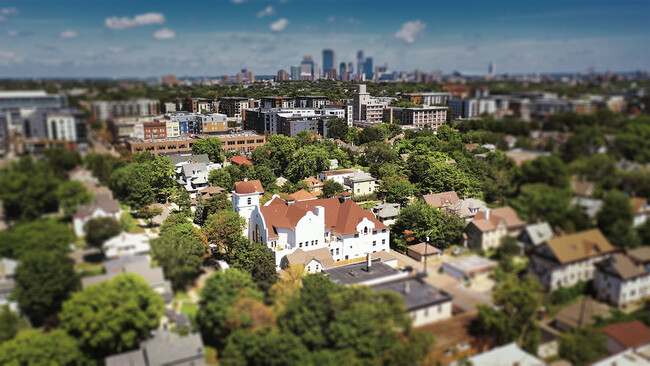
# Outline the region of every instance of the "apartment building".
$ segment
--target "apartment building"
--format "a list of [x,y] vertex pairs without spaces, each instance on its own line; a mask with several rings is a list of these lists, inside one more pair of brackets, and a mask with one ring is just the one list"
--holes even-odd
[[398,122],[402,125],[409,125],[421,129],[427,127],[435,131],[439,127],[446,123],[447,115],[447,107],[429,107],[425,108],[385,108],[383,111],[383,122],[394,123]]
[[243,118],[243,112],[245,109],[257,107],[259,103],[252,99],[240,97],[227,97],[219,99],[219,113],[225,114],[228,117]]
[[371,97],[369,93],[366,90],[366,85],[359,84],[353,98],[353,121],[366,121],[372,123],[380,123],[383,118],[383,109],[387,107],[388,103],[384,102],[380,102],[375,98]]
[[158,100],[143,98],[136,98],[120,101],[96,101],[90,102],[90,108],[92,117],[98,121],[105,121],[112,118],[129,117],[139,116],[142,117],[161,114],[160,104]]
[[406,99],[413,103],[420,105],[425,105],[429,106],[438,105],[446,105],[449,99],[451,99],[451,93],[443,92],[427,92],[423,93],[406,93],[401,96]]
[[[127,149],[133,153],[145,151],[149,151],[152,155],[175,153],[186,153],[191,152],[192,146],[195,141],[202,137],[209,137],[206,135],[195,137],[183,136],[172,138],[146,140],[132,139],[126,140]],[[256,148],[266,143],[266,137],[263,135],[259,135],[251,131],[241,131],[243,132],[221,135],[217,135],[221,141],[223,151],[226,152],[249,154]]]

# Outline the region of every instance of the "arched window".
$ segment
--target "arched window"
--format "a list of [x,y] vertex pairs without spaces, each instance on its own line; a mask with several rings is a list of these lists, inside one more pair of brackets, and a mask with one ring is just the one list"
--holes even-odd
[[368,229],[366,226],[364,229],[364,234],[368,234]]
[[260,231],[259,226],[257,223],[255,229],[254,241],[258,243],[259,243],[260,239]]
[[247,202],[248,205],[252,204],[252,198],[250,197],[248,197]]

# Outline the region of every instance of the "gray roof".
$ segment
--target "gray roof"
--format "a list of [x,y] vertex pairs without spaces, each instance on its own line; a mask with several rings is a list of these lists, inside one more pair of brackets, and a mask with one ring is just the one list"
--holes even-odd
[[370,174],[365,172],[358,172],[346,178],[346,181],[357,182],[369,181],[373,181],[377,179]]
[[159,330],[154,337],[141,343],[139,350],[128,352],[107,357],[105,361],[106,366],[156,366],[186,364],[191,364],[197,366],[205,365],[205,352],[202,340],[200,334],[191,334],[182,338],[171,332]]
[[408,277],[371,286],[373,290],[378,291],[385,290],[397,293],[404,301],[407,311],[411,311],[431,306],[432,305],[453,300],[449,294],[426,283],[419,277]]
[[207,172],[207,167],[205,163],[187,163],[189,164],[184,164],[181,169],[181,172],[183,176],[191,176],[195,175],[194,171],[199,172]]
[[107,280],[111,280],[116,276],[123,273],[129,273],[136,274],[142,277],[150,286],[154,287],[159,286],[168,287],[161,267],[151,267],[150,261],[147,256],[134,256],[130,257],[126,257],[105,262],[104,266],[106,273],[101,275],[86,277],[82,278],[82,287],[85,288],[91,285],[94,285]]
[[531,243],[536,246],[554,237],[553,230],[548,222],[541,222],[527,225],[524,229],[524,231],[527,235]]
[[570,204],[581,207],[590,218],[595,218],[596,215],[600,210],[603,204],[603,201],[599,199],[595,199],[583,197],[573,197]]
[[497,263],[496,262],[480,256],[476,255],[469,255],[471,256],[461,257],[444,263],[442,264],[453,268],[463,273],[469,274],[469,273],[487,268],[496,267]]
[[400,204],[382,203],[378,203],[373,208],[373,212],[375,212],[377,216],[381,218],[385,218],[394,217],[398,215],[400,211]]
[[92,215],[97,208],[101,208],[105,211],[109,213],[114,213],[120,211],[119,201],[115,200],[110,195],[100,194],[101,195],[96,195],[93,203],[85,205],[77,205],[77,210],[74,217],[82,217]]
[[168,156],[173,165],[176,165],[182,163],[200,163],[209,164],[210,162],[208,154],[198,154],[196,155],[172,155]]
[[400,275],[402,272],[387,265],[378,258],[372,260],[371,270],[368,272],[366,261],[331,268],[322,270],[325,274],[329,275],[332,281],[345,285],[365,283],[366,282],[379,280],[391,276]]

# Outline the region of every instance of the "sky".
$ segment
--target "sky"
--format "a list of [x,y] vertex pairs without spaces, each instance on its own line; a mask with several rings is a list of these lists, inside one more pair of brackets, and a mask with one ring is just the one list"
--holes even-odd
[[273,75],[300,63],[304,55],[310,55],[322,66],[322,49],[334,49],[340,62],[356,62],[357,50],[363,50],[365,55],[373,58],[375,66],[387,64],[390,71],[439,70],[445,72],[486,73],[490,62],[495,62],[497,73],[580,72],[592,67],[597,71],[650,70],[650,0],[588,0],[476,0],[472,1],[298,0],[160,0],[156,1],[136,0],[57,0],[0,0],[0,77],[157,77],[172,73],[180,77],[233,75],[245,67],[259,75]]

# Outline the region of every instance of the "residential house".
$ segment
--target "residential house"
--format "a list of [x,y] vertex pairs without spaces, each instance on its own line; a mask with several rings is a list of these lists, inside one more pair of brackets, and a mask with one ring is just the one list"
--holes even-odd
[[200,190],[196,192],[196,198],[192,200],[192,205],[196,205],[197,198],[200,197],[204,200],[208,200],[215,196],[216,195],[227,192],[226,191],[226,190],[222,188],[217,186],[213,186],[210,184],[209,186]]
[[317,179],[317,178],[313,177],[309,177],[302,180],[307,184],[309,191],[310,192],[319,195],[322,193],[322,189],[324,185],[325,184]]
[[[641,226],[647,221],[650,216],[650,204],[647,199],[638,197],[632,197],[630,201],[634,214],[634,219],[633,223],[635,227]],[[643,244],[648,244],[647,242]]]
[[148,236],[145,234],[131,234],[123,231],[122,233],[107,240],[102,246],[102,250],[106,258],[113,259],[125,256],[133,256],[143,254],[147,254],[151,249]]
[[591,364],[591,366],[646,366],[650,364],[650,343],[645,343],[645,344],[632,348],[630,348],[624,351],[598,361]]
[[82,279],[82,288],[97,284],[104,281],[111,280],[118,275],[124,273],[129,273],[141,276],[151,287],[155,291],[161,295],[168,302],[174,298],[170,281],[166,280],[163,271],[162,267],[151,267],[151,261],[148,255],[130,255],[114,259],[105,261],[103,265],[104,269],[104,273],[100,275],[84,277]]
[[77,210],[72,218],[75,234],[79,237],[85,236],[84,227],[85,224],[92,219],[108,217],[112,217],[119,221],[120,219],[120,208],[118,200],[113,199],[111,195],[100,195],[95,196],[94,203],[82,205],[77,205]]
[[424,262],[429,260],[433,260],[442,257],[442,251],[435,247],[429,244],[423,242],[421,243],[409,246],[408,248],[407,255],[411,257],[420,262]]
[[650,296],[650,267],[641,263],[634,261],[633,257],[621,253],[617,253],[600,262],[595,264],[596,268],[594,276],[594,287],[597,292],[597,298],[616,306],[625,308],[628,304],[632,304],[640,301]]
[[378,187],[377,180],[371,174],[363,172],[358,172],[344,179],[344,186],[346,190],[350,192],[354,195],[365,195],[370,194],[376,191]]
[[422,196],[422,199],[428,204],[442,210],[446,208],[459,201],[459,197],[455,191],[449,191],[448,192],[434,193],[430,192]]
[[[476,366],[546,366],[547,364],[542,360],[524,351],[518,346],[516,342],[514,342],[498,347],[492,349],[468,358],[469,364]],[[462,363],[453,363],[452,366],[458,366]]]
[[463,237],[465,241],[465,246],[472,248],[480,248],[486,250],[499,247],[502,238],[507,235],[513,236],[517,236],[525,226],[526,222],[522,221],[511,207],[506,206],[495,209],[487,209],[484,211],[478,211],[475,216],[465,229]]
[[562,332],[568,332],[575,328],[581,328],[593,325],[596,317],[600,317],[606,319],[610,317],[611,313],[607,305],[596,301],[587,296],[584,296],[581,301],[566,306],[560,310],[551,322],[551,325]]
[[571,179],[571,183],[573,194],[580,197],[591,197],[596,189],[596,185],[592,182],[581,179],[574,175]]
[[167,155],[174,167],[175,172],[178,179],[181,175],[181,170],[184,164],[196,164],[201,163],[207,165],[211,164],[208,154],[170,154],[172,155]]
[[[634,321],[614,323],[609,325],[600,331],[606,336],[606,349],[610,354],[614,354],[649,343],[650,341],[650,328],[640,321],[635,319]],[[650,352],[647,359],[649,365],[650,363]]]
[[448,261],[442,263],[442,271],[462,281],[469,281],[487,277],[493,268],[497,267],[497,263],[484,257],[476,255],[471,255],[458,258]]
[[[259,201],[251,206],[250,218],[247,233],[252,241],[266,244],[275,253],[276,265],[280,266],[282,258],[300,248],[307,252],[327,247],[334,261],[363,257],[367,254],[382,251],[389,251],[389,228],[383,224],[368,210],[363,209],[350,199],[350,195],[345,193],[335,198],[300,201],[284,200],[277,195],[263,206],[259,206]],[[242,209],[238,208],[242,201],[239,192],[235,191],[233,195],[233,204],[236,211],[241,213]]]
[[301,201],[314,200],[319,198],[314,194],[310,193],[303,189],[300,190],[295,192],[285,197],[285,201],[293,203]]
[[570,202],[572,205],[580,207],[583,211],[591,220],[595,220],[598,213],[602,209],[603,202],[601,199],[597,199],[585,197],[573,197]]
[[488,206],[482,201],[477,199],[464,197],[460,199],[455,191],[450,191],[433,194],[431,193],[421,196],[426,203],[439,209],[449,214],[457,214],[468,222],[472,220],[479,211],[486,211]]
[[376,215],[377,219],[385,225],[390,225],[394,223],[400,211],[400,205],[391,203],[378,203],[372,208],[372,212]]
[[105,359],[105,366],[165,366],[169,365],[188,366],[205,366],[205,351],[201,336],[198,333],[185,336],[180,336],[173,332],[165,330],[158,330],[153,338],[147,340],[142,342],[138,350],[130,351],[110,356]]
[[518,244],[525,249],[529,249],[537,246],[548,240],[553,238],[555,236],[553,230],[548,222],[544,221],[526,225],[517,239]]
[[275,184],[279,187],[285,186],[284,185],[288,180],[286,178],[282,177],[278,177],[276,180]]
[[15,271],[17,267],[19,262],[15,260],[7,258],[0,258],[0,308],[5,305],[9,306],[10,310],[14,311],[18,311],[18,305],[16,301],[10,299],[10,296],[15,287]]
[[209,186],[208,177],[211,170],[217,169],[221,166],[217,164],[192,163],[182,165],[181,169],[179,182],[183,187],[189,193],[191,198],[196,198],[197,192]]
[[319,173],[317,177],[320,182],[325,183],[329,178],[340,184],[344,186],[344,179],[353,175],[359,171],[356,169],[341,169],[339,170],[330,170]]
[[313,250],[307,252],[299,248],[292,253],[287,255],[281,259],[280,268],[285,269],[292,265],[303,265],[307,273],[319,273],[326,269],[334,266],[332,256],[328,249],[324,248]]
[[595,264],[610,257],[616,250],[598,229],[593,229],[572,234],[555,237],[532,249],[529,254],[530,261],[528,265],[528,273],[536,277],[538,281],[552,291],[558,288],[575,285],[579,281],[588,281],[594,279]]
[[246,157],[240,156],[235,156],[231,158],[231,163],[238,166],[246,164],[247,165],[253,165]]
[[643,246],[629,251],[629,255],[635,263],[642,265],[647,266],[650,268],[650,247],[646,246]]

